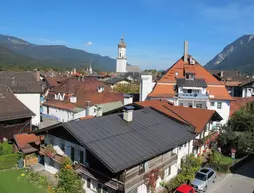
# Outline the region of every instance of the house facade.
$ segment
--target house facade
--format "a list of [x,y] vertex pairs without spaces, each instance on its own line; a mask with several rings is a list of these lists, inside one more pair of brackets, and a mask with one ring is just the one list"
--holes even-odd
[[42,90],[40,84],[40,73],[39,71],[33,72],[19,72],[4,71],[0,72],[0,80],[1,84],[9,87],[19,101],[20,101],[34,113],[34,115],[32,118],[32,125],[38,127],[40,123],[40,109],[41,103],[40,98]]
[[10,140],[12,139],[14,134],[29,132],[32,130],[32,117],[36,115],[32,112],[32,111],[16,98],[9,87],[0,85],[0,135],[1,139],[4,138]]
[[180,106],[196,108],[201,108],[215,110],[218,112],[223,119],[221,120],[220,124],[224,124],[228,122],[230,107],[230,103],[233,99],[229,94],[224,84],[223,84],[196,61],[193,57],[188,54],[188,42],[185,42],[184,49],[184,56],[177,61],[173,66],[168,69],[163,77],[159,81],[155,82],[152,81],[152,76],[148,74],[141,75],[140,98],[141,101],[148,100],[159,100],[163,99],[172,102],[176,106]]
[[78,121],[73,121],[66,123],[62,123],[43,129],[35,131],[35,135],[45,135],[45,145],[52,144],[57,153],[53,158],[47,157],[43,147],[41,149],[41,153],[44,157],[46,170],[54,174],[59,170],[60,162],[62,156],[68,156],[73,161],[76,172],[80,174],[84,182],[84,189],[88,192],[100,191],[109,192],[132,192],[145,193],[149,192],[149,175],[154,172],[158,173],[158,177],[156,183],[156,188],[160,189],[160,182],[169,180],[175,176],[180,168],[181,161],[184,157],[192,152],[194,135],[192,127],[182,122],[177,121],[166,116],[151,108],[145,108],[133,111],[133,107],[126,107],[123,113],[119,113]]
[[253,79],[249,81],[244,83],[241,85],[242,91],[242,96],[243,98],[250,97],[254,97],[254,81]]
[[99,113],[104,112],[113,108],[118,108],[123,105],[123,95],[119,93],[115,93],[111,91],[111,88],[107,87],[104,83],[98,80],[94,77],[78,77],[74,76],[68,78],[62,82],[57,86],[50,90],[46,99],[42,106],[43,106],[42,113],[46,115],[49,115],[61,122],[65,122],[87,116],[95,116]]

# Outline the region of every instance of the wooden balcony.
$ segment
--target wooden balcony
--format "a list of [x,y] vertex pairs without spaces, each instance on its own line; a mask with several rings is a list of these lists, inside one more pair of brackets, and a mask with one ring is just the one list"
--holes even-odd
[[[56,155],[50,157],[50,158],[59,163],[62,163],[64,156],[58,154],[54,154]],[[47,156],[46,150],[44,145],[41,145],[40,148],[40,154]]]
[[[171,153],[173,154],[169,157],[166,157],[166,159],[163,159],[159,158],[159,160],[155,158],[152,161],[151,159],[149,164],[153,166],[148,168],[150,169],[146,171],[142,173],[141,174],[138,170],[138,167],[130,173],[129,174],[129,175],[125,177],[125,192],[128,192],[132,190],[145,183],[145,175],[149,173],[152,169],[157,169],[160,171],[162,171],[172,165],[177,162],[177,154],[175,154]],[[152,162],[154,163],[151,163]]]
[[87,167],[84,165],[80,163],[74,166],[74,170],[79,174],[82,176],[83,175],[92,179],[102,184],[103,185],[108,187],[116,191],[123,192],[124,192],[124,183],[121,182],[116,179],[111,178],[105,175],[94,169]]

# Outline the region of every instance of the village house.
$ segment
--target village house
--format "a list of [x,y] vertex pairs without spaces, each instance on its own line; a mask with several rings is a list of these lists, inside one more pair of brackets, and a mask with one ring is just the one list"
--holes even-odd
[[153,82],[151,74],[141,74],[141,80],[142,78],[140,89],[140,101],[149,100],[158,100],[162,99],[167,100],[171,102],[176,106],[180,106],[196,108],[201,108],[213,110],[216,110],[223,119],[219,122],[214,124],[223,124],[227,123],[229,116],[230,107],[230,103],[233,99],[229,94],[224,84],[223,84],[195,60],[192,56],[188,54],[188,42],[185,42],[184,47],[184,56],[179,59],[174,65],[169,68],[165,74],[159,81]]
[[120,77],[117,77],[109,79],[103,82],[106,83],[104,84],[111,86],[112,89],[116,87],[117,86],[129,84],[131,84],[131,81],[125,78]]
[[51,89],[47,96],[46,100],[43,104],[43,109],[42,113],[45,115],[49,115],[53,117],[57,120],[61,122],[66,122],[75,119],[91,115],[95,116],[104,112],[123,106],[124,99],[123,94],[119,93],[114,93],[111,88],[107,86],[102,82],[93,77],[80,77],[72,76],[63,81],[57,86]]
[[25,106],[31,110],[34,114],[32,118],[32,125],[36,127],[38,127],[40,123],[40,114],[41,96],[42,88],[41,90],[40,79],[40,73],[39,71],[33,72],[19,72],[3,71],[1,72],[0,73],[0,81],[1,85],[4,85],[9,87],[11,91],[15,95],[18,100],[22,102]]
[[32,119],[35,115],[33,112],[20,101],[17,99],[9,87],[1,85],[0,86],[0,139],[1,142],[3,138],[10,140],[12,139],[14,134],[29,132],[32,130]]
[[242,89],[242,97],[246,98],[247,97],[254,97],[254,79],[252,79],[240,85]]
[[[138,110],[134,110],[132,106],[126,106],[123,112],[82,120],[71,121],[66,123],[62,123],[39,130],[33,132],[37,135],[45,135],[45,146],[41,146],[41,153],[44,158],[44,165],[46,170],[54,174],[59,171],[59,164],[63,156],[69,156],[75,165],[75,169],[81,176],[84,182],[84,188],[87,193],[92,193],[93,191],[116,192],[130,192],[145,193],[149,192],[149,174],[154,172],[158,173],[158,178],[156,182],[156,188],[160,189],[160,182],[169,180],[175,176],[180,168],[181,159],[192,152],[193,140],[196,135],[192,126],[169,116],[153,108],[147,107]],[[53,147],[56,152],[54,156],[48,157],[46,151],[47,144],[53,144]]]
[[194,108],[178,106],[173,106],[173,104],[166,102],[168,101],[149,100],[147,101],[137,102],[133,105],[137,105],[141,107],[151,107],[167,115],[187,124],[188,124],[194,128],[194,132],[196,135],[195,139],[193,141],[193,148],[192,153],[197,156],[198,155],[202,155],[204,150],[208,148],[212,137],[216,138],[219,132],[220,128],[213,124],[213,122],[217,122],[222,120],[221,116],[214,110],[203,109],[199,108]]

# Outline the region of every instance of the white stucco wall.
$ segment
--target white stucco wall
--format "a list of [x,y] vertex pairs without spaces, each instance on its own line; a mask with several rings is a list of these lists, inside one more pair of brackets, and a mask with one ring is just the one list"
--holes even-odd
[[[58,121],[63,122],[67,122],[78,118],[85,117],[86,115],[86,109],[83,110],[83,111],[76,113],[61,109],[51,107],[43,106],[43,114],[50,115],[56,118]],[[89,110],[89,115],[95,116],[96,114],[96,110],[95,112],[96,107],[95,106],[91,106]],[[49,108],[49,113],[47,112],[47,108]]]
[[124,58],[117,58],[116,68],[116,72],[126,72],[127,60]]
[[252,96],[254,93],[254,89],[252,88],[243,88],[242,93],[242,97],[252,97]]
[[140,92],[140,101],[142,101],[146,100],[146,99],[148,95],[153,89],[156,83],[152,81],[152,75],[141,75],[141,79]]
[[[230,110],[230,101],[214,100],[210,100],[208,103],[208,107],[207,107],[208,109],[217,111],[217,113],[224,119],[220,122],[222,125],[226,124],[229,118]],[[218,109],[217,106],[218,102],[221,102],[222,104],[221,109]],[[214,106],[211,106],[211,102],[214,102]]]
[[23,94],[16,94],[14,95],[37,116],[32,116],[32,125],[39,126],[40,122],[40,94],[38,93],[27,93]]

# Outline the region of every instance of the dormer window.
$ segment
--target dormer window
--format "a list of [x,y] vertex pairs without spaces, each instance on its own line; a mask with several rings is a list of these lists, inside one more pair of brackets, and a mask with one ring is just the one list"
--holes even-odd
[[194,80],[195,79],[195,75],[191,73],[186,73],[185,76],[186,79],[189,80]]

